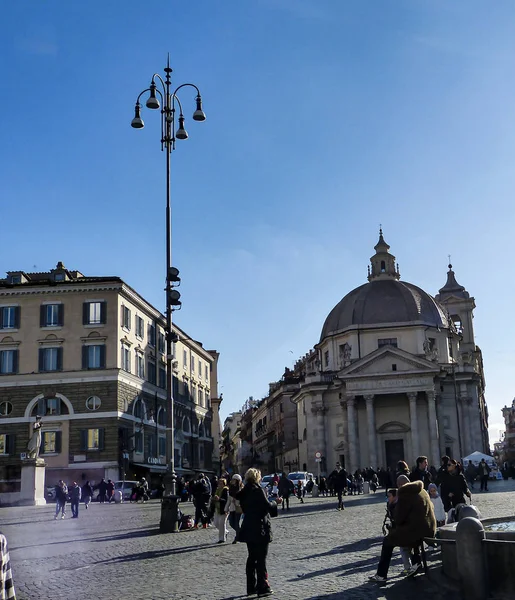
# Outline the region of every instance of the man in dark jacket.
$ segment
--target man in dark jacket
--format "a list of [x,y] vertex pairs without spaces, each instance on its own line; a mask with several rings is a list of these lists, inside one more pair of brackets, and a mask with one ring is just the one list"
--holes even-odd
[[278,486],[279,495],[283,500],[282,506],[282,510],[290,510],[289,501],[290,496],[294,494],[295,490],[295,486],[291,480],[287,478],[286,474],[283,472],[279,481]]
[[98,500],[100,503],[104,503],[106,499],[107,485],[107,484],[104,478],[103,477],[97,487],[98,491]]
[[425,490],[427,491],[428,487],[432,482],[432,478],[430,473],[428,470],[428,460],[426,456],[419,456],[416,460],[416,465],[412,471],[410,475],[410,479],[412,482],[417,481],[422,481]]
[[[418,545],[424,537],[434,537],[436,530],[436,522],[432,503],[420,480],[404,484],[398,489],[396,504],[393,511],[395,525],[389,532],[383,541],[380,559],[376,575],[371,576],[370,580],[379,583],[384,583],[387,579],[387,575],[393,552],[394,547],[412,548]],[[408,573],[409,576],[413,575],[420,569],[420,564],[414,564]]]
[[488,483],[489,475],[491,470],[483,457],[478,467],[478,470],[480,475],[481,487],[480,486],[481,491],[488,491]]
[[55,488],[56,504],[55,520],[57,519],[60,511],[61,511],[61,519],[65,518],[66,503],[68,498],[68,489],[66,485],[63,480],[60,480]]
[[329,483],[337,493],[338,497],[338,505],[336,510],[340,511],[345,509],[343,502],[342,496],[344,492],[347,487],[347,474],[346,470],[341,468],[340,462],[337,462],[335,468],[328,478]]

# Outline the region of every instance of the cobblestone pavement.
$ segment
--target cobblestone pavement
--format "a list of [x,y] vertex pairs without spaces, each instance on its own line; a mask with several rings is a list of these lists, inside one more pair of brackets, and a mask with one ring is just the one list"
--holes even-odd
[[[160,505],[157,501],[141,505],[93,505],[86,511],[81,504],[80,518],[71,520],[69,510],[65,520],[53,520],[54,507],[0,508],[0,527],[9,540],[13,570],[19,600],[90,598],[145,600],[231,600],[245,597],[244,567],[247,548],[242,544],[216,544],[217,533],[214,528],[170,534],[159,534]],[[290,512],[281,512],[273,522],[275,539],[270,548],[268,567],[271,584],[278,599],[315,600],[369,599],[408,600],[423,596],[432,600],[454,600],[460,597],[440,573],[436,553],[429,552],[430,573],[407,580],[400,577],[401,564],[397,553],[392,564],[388,585],[382,587],[367,582],[367,577],[375,572],[380,549],[385,496],[383,491],[374,495],[346,497],[346,511],[336,512],[334,499],[307,498],[303,505],[292,499]],[[492,483],[491,492],[474,495],[474,501],[485,517],[515,515],[515,481]],[[186,513],[192,513],[192,504],[181,505]]]

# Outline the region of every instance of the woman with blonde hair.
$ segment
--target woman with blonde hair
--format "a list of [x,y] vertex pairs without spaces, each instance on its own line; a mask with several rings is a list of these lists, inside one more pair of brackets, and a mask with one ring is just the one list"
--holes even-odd
[[264,491],[260,485],[261,475],[259,470],[252,468],[245,473],[245,484],[242,490],[235,495],[240,502],[244,517],[240,530],[239,539],[247,544],[248,555],[246,566],[247,596],[257,593],[259,598],[273,594],[269,584],[266,563],[268,546],[272,539],[272,532],[270,516],[277,516],[277,503],[268,500]]

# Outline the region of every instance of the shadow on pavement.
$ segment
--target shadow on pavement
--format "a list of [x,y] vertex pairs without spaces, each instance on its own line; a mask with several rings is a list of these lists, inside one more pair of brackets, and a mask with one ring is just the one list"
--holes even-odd
[[337,554],[367,550],[371,547],[377,545],[379,546],[382,542],[383,537],[381,535],[380,537],[363,539],[358,541],[333,548],[333,549],[323,553],[300,557],[292,560],[296,561],[302,561]]
[[200,550],[204,550],[208,548],[220,548],[220,546],[215,543],[209,543],[207,544],[201,544],[194,547],[184,547],[135,553],[110,559],[93,562],[92,565],[105,564],[114,564],[163,558],[173,555],[199,551]]

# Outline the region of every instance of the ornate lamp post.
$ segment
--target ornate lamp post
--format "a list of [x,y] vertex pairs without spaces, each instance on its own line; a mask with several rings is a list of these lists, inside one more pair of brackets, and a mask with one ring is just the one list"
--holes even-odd
[[[202,107],[202,99],[198,87],[190,83],[181,84],[171,92],[171,70],[168,56],[164,79],[157,73],[152,76],[150,86],[138,95],[135,106],[135,114],[130,126],[138,130],[145,126],[141,116],[140,98],[148,92],[146,107],[153,110],[161,109],[161,149],[166,155],[166,315],[166,381],[167,403],[166,456],[167,470],[164,479],[165,488],[163,498],[161,517],[161,531],[177,532],[178,499],[176,495],[176,483],[174,441],[174,400],[172,390],[172,372],[173,344],[176,340],[172,330],[172,312],[181,308],[180,293],[175,289],[180,283],[179,272],[172,264],[170,169],[170,156],[175,147],[176,139],[183,140],[188,139],[188,134],[184,127],[185,120],[181,102],[177,94],[183,87],[193,87],[196,91],[196,108],[193,114],[193,121],[204,121],[206,117]],[[177,109],[179,112],[176,124]]]

